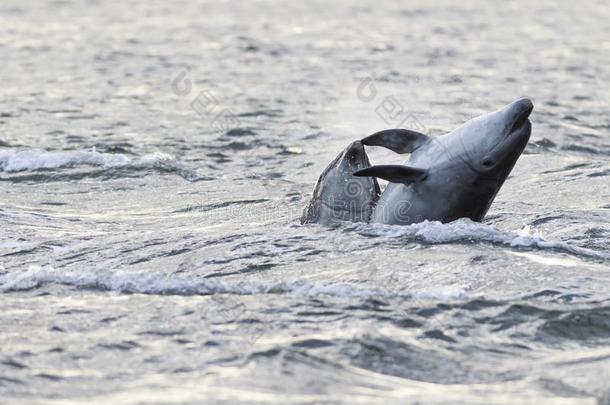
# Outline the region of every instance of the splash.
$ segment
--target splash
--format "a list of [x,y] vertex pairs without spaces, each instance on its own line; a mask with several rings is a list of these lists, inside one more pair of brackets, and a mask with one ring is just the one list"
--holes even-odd
[[525,247],[566,252],[575,255],[604,260],[610,259],[608,255],[594,250],[575,246],[563,241],[547,241],[539,231],[528,226],[516,231],[505,231],[499,230],[490,225],[476,222],[463,218],[446,224],[436,221],[426,221],[409,225],[398,225],[368,224],[360,225],[355,229],[363,235],[374,236],[391,239],[398,238],[411,238],[421,240],[426,243],[439,244],[457,242],[486,242],[514,247]]
[[158,152],[138,158],[131,158],[122,154],[101,153],[93,149],[89,151],[65,151],[55,152],[32,150],[24,150],[18,151],[8,150],[0,151],[0,172],[13,173],[27,171],[48,170],[86,166],[99,167],[106,169],[124,168],[129,169],[155,169],[161,171],[174,172],[189,181],[194,181],[201,178],[197,173],[184,167],[169,154]]
[[31,266],[26,270],[0,270],[0,293],[32,290],[49,284],[71,286],[83,289],[91,289],[129,293],[157,295],[197,295],[226,294],[248,295],[259,294],[290,294],[310,296],[317,295],[348,296],[376,296],[384,293],[376,290],[363,288],[347,283],[318,284],[303,280],[244,280],[231,283],[216,281],[190,276],[180,276],[169,273],[112,270],[106,271],[99,270],[65,271],[48,266]]

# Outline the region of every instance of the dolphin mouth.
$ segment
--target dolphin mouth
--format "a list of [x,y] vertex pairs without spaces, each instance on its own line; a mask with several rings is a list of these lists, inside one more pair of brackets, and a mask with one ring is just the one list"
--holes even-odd
[[533,109],[533,104],[530,99],[525,98],[516,101],[512,105],[511,111],[514,115],[513,121],[508,128],[506,135],[484,158],[481,165],[486,169],[502,166],[511,166],[510,162],[514,163],[522,153],[528,143],[531,132],[531,124],[529,117]]
[[531,124],[528,119],[533,109],[533,103],[528,99],[517,100],[515,107],[519,110],[515,113],[515,118],[506,136],[511,136],[513,133],[518,131],[529,122],[530,126]]
[[488,153],[483,160],[483,167],[489,167],[501,165],[504,162],[510,162],[515,161],[521,154],[525,148],[529,140],[531,133],[531,123],[528,118],[530,110],[528,113],[518,118],[513,125],[505,138]]
[[346,156],[360,156],[366,153],[363,145],[360,141],[354,141],[347,147],[345,152]]
[[366,152],[363,144],[359,141],[352,142],[346,149],[341,157],[342,162],[348,165],[348,166],[352,172],[366,168],[370,166],[370,161]]
[[345,150],[343,154],[343,159],[355,165],[364,163],[367,160],[366,157],[367,156],[365,152],[364,147],[360,141],[355,141],[350,144]]

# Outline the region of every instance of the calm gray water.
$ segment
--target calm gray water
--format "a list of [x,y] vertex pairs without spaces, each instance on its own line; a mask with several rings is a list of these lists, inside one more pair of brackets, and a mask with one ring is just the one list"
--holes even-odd
[[[0,403],[245,404],[568,403],[610,403],[610,48],[610,7],[606,1],[507,1],[491,6],[487,1],[332,2],[247,1],[64,1],[6,0],[0,3],[0,354]],[[482,224],[461,220],[445,225],[429,222],[408,226],[346,225],[331,229],[317,225],[299,226],[298,218],[320,172],[345,145],[377,130],[404,126],[438,136],[477,115],[497,109],[523,95],[535,103],[531,141]],[[403,159],[383,150],[369,150],[373,163],[398,163]]]

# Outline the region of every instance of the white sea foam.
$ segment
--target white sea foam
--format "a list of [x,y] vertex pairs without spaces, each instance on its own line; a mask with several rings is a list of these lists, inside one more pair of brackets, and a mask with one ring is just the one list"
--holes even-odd
[[84,288],[90,288],[125,292],[138,293],[161,294],[165,293],[196,294],[209,294],[214,290],[207,280],[198,281],[194,279],[179,278],[168,275],[160,275],[155,273],[112,271],[76,271],[64,272],[49,266],[31,266],[26,270],[12,270],[0,275],[0,292],[6,292],[32,289],[47,284],[69,285]]
[[0,170],[7,172],[14,172],[45,169],[53,169],[81,165],[111,167],[123,166],[130,163],[132,159],[120,154],[106,154],[93,151],[82,151],[52,152],[28,150],[18,151],[6,150],[0,152]]
[[474,297],[475,295],[469,292],[465,289],[461,287],[457,286],[448,286],[444,287],[437,287],[423,290],[418,292],[416,295],[417,298],[423,300],[438,300],[442,301],[451,300],[464,300],[469,299]]
[[421,239],[428,243],[438,244],[462,241],[481,242],[487,242],[505,245],[513,247],[532,247],[541,249],[558,250],[573,254],[602,259],[609,259],[610,257],[601,252],[575,246],[563,241],[547,241],[539,231],[528,226],[516,231],[505,231],[499,230],[490,225],[475,222],[468,219],[460,219],[446,224],[436,221],[428,221],[404,226],[375,224],[358,225],[358,231],[365,234],[388,238],[411,237]]
[[[159,295],[191,295],[226,294],[248,295],[259,294],[290,294],[300,296],[314,296],[323,295],[343,297],[380,297],[396,295],[396,292],[382,288],[373,288],[353,283],[326,283],[295,279],[289,280],[246,280],[234,282],[224,282],[189,276],[183,276],[153,272],[131,271],[105,271],[97,270],[65,271],[48,266],[30,266],[27,270],[10,269],[0,269],[0,293],[31,290],[46,285],[63,285],[86,289],[94,289],[127,293]],[[414,298],[426,300],[446,299],[451,300],[466,298],[466,293],[460,290],[458,294],[454,291],[435,290],[414,294]]]
[[[194,276],[185,276],[168,273],[112,270],[95,270],[63,271],[49,267],[30,266],[27,270],[7,269],[0,271],[0,292],[22,291],[48,284],[64,285],[129,293],[154,294],[202,295],[218,293],[239,294],[253,294],[284,293],[310,296],[321,295],[342,296],[346,297],[389,296],[398,294],[391,289],[355,283],[325,283],[316,281],[281,278],[267,279],[261,277],[255,280],[249,279],[231,282],[206,279]],[[496,243],[509,246],[559,250],[568,253],[601,259],[608,259],[603,253],[574,246],[562,241],[547,241],[537,231],[527,227],[514,232],[502,231],[488,225],[466,220],[459,220],[448,224],[436,222],[426,222],[405,226],[392,226],[375,224],[358,226],[358,231],[381,238],[398,238],[403,237],[423,239],[426,243],[446,243],[463,241]],[[411,294],[417,299],[463,300],[470,296],[465,289],[448,286],[437,290],[427,290]]]
[[22,150],[18,151],[12,150],[0,150],[0,171],[9,173],[16,172],[66,168],[78,166],[93,166],[107,169],[128,167],[137,168],[153,168],[161,165],[178,170],[182,176],[190,180],[194,178],[196,174],[185,169],[169,154],[159,152],[137,158],[132,158],[122,154],[101,153],[93,149],[89,151],[80,150],[70,151],[58,151]]

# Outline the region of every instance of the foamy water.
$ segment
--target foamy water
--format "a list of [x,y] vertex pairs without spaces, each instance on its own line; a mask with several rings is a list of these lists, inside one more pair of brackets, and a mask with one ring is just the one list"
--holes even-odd
[[514,247],[529,247],[544,250],[555,250],[582,256],[601,259],[609,259],[608,255],[602,252],[577,246],[561,241],[546,240],[540,231],[527,225],[520,229],[513,231],[502,231],[490,225],[474,222],[466,218],[463,218],[448,224],[443,224],[437,221],[429,221],[403,226],[375,224],[361,226],[361,232],[378,236],[384,238],[391,238],[411,237],[435,244],[457,242],[486,242]]
[[144,169],[148,168],[155,169],[163,166],[181,171],[184,177],[189,180],[196,180],[199,176],[194,172],[189,170],[177,162],[175,158],[168,154],[161,152],[145,155],[140,158],[131,158],[122,154],[100,153],[94,150],[88,151],[48,152],[46,151],[26,150],[14,151],[10,150],[0,151],[0,172],[12,173],[16,172],[48,170],[86,166],[99,167],[104,169],[127,168]]

